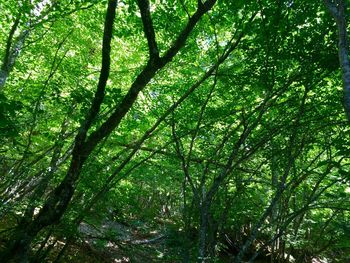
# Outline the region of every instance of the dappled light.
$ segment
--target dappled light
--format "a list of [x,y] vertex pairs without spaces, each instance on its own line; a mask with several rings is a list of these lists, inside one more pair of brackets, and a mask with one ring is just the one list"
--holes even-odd
[[350,72],[348,32],[348,7],[345,0],[304,1],[292,0],[275,1],[269,0],[248,1],[216,0],[118,0],[2,0],[0,4],[0,139],[0,263],[23,263],[105,262],[226,263],[350,263]]

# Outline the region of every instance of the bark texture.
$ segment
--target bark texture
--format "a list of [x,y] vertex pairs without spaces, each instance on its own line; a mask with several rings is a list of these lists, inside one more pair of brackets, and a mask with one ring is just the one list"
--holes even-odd
[[4,56],[2,60],[0,71],[0,92],[2,92],[10,73],[14,69],[15,62],[19,55],[22,49],[26,39],[30,32],[28,29],[23,30],[18,36],[19,37],[15,38],[15,34],[18,28],[21,17],[21,13],[19,13],[14,22],[10,30],[6,43],[6,47]]
[[350,63],[349,59],[348,38],[347,28],[346,13],[346,5],[344,0],[324,0],[325,5],[328,10],[336,21],[338,33],[338,49],[339,61],[342,72],[343,89],[344,99],[344,105],[345,111],[348,121],[350,121]]

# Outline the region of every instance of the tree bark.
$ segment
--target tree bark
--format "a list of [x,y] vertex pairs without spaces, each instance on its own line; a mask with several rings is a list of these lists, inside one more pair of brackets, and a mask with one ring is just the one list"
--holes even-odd
[[6,83],[6,81],[15,64],[15,62],[20,53],[20,52],[29,33],[29,30],[26,29],[21,32],[18,37],[14,40],[14,36],[16,31],[17,31],[21,16],[21,13],[19,13],[16,18],[13,25],[12,26],[7,39],[6,44],[6,48],[4,56],[1,64],[0,73],[0,92],[2,92],[4,87]]
[[345,111],[348,121],[350,121],[350,66],[348,44],[347,24],[346,17],[346,6],[343,0],[324,0],[324,4],[335,20],[337,25],[338,33],[338,49],[339,61],[342,72],[343,91],[344,97],[344,105]]

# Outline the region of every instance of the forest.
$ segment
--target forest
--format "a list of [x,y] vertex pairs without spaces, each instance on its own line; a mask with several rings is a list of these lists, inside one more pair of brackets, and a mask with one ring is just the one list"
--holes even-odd
[[124,262],[241,263],[350,263],[350,71],[348,36],[350,4],[347,0],[110,0],[0,0],[0,263]]

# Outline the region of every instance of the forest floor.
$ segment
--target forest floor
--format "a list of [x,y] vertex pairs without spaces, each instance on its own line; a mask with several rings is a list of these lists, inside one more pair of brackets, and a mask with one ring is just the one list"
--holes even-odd
[[138,227],[125,225],[114,221],[104,221],[99,228],[85,222],[79,226],[79,231],[81,235],[81,242],[74,247],[78,250],[75,251],[76,257],[80,257],[82,252],[91,259],[91,262],[166,262],[176,262],[165,258],[163,258],[167,249],[166,238],[165,234],[153,229],[149,229],[146,225],[141,225]]
[[[180,262],[181,257],[177,242],[173,242],[168,230],[160,230],[160,227],[151,227],[141,222],[130,224],[123,224],[118,222],[105,220],[99,227],[83,222],[79,227],[79,231],[81,236],[81,242],[76,244],[75,249],[71,246],[71,251],[66,254],[76,256],[72,257],[66,257],[65,262],[84,262],[88,263],[105,262],[115,262],[122,263],[126,262],[141,263],[149,263],[156,262],[173,263]],[[233,261],[231,257],[222,257],[219,262],[224,263]],[[267,263],[271,260],[256,260],[255,263]]]
[[[140,263],[149,263],[156,262],[173,263],[180,262],[181,254],[181,241],[178,240],[178,236],[169,229],[169,224],[166,228],[163,223],[153,226],[148,225],[140,221],[132,221],[123,223],[107,219],[100,223],[82,222],[78,228],[79,236],[68,248],[60,262],[63,263],[78,263],[82,262],[87,263],[123,263],[127,262]],[[65,240],[61,240],[56,244],[53,252],[47,262],[54,262],[56,256],[65,243]],[[232,261],[232,255],[222,255],[219,262],[225,263]],[[316,258],[312,258],[311,263],[323,263],[328,262]],[[270,260],[256,260],[255,263],[265,263],[270,262]],[[0,239],[0,247],[4,245]]]
[[[157,262],[172,263],[179,262],[181,256],[179,249],[173,246],[171,234],[165,230],[159,230],[162,228],[151,227],[141,222],[130,224],[124,224],[114,221],[105,220],[99,227],[84,222],[79,226],[79,230],[81,237],[81,243],[76,247],[78,251],[67,253],[69,255],[76,254],[75,259],[71,258],[75,262],[84,262],[88,263],[93,262],[114,262],[122,263],[126,262],[141,263],[148,263]],[[220,258],[220,262],[224,263],[232,261],[232,254],[230,258],[227,255]],[[327,261],[317,258],[313,258],[309,263],[326,263]],[[271,259],[261,259],[253,261],[255,263],[269,263]],[[81,258],[83,253],[88,256],[89,260]],[[66,262],[72,262],[72,260],[67,260]]]

